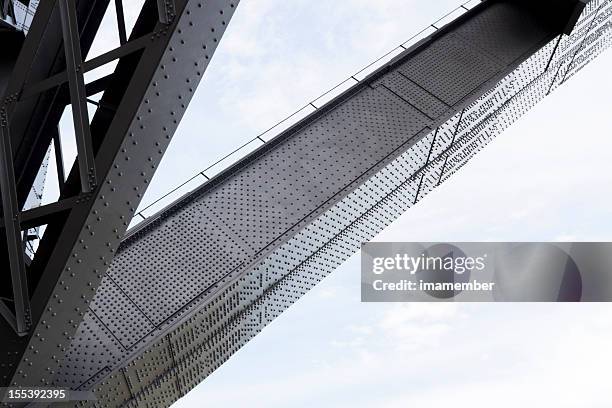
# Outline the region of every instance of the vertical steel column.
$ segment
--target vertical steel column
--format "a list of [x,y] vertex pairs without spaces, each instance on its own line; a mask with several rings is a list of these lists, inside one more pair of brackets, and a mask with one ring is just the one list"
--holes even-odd
[[29,329],[31,323],[30,308],[30,303],[24,257],[23,245],[20,226],[19,211],[15,181],[11,143],[9,129],[9,123],[5,108],[0,109],[0,186],[2,198],[3,215],[11,277],[13,289],[15,316],[15,325],[18,335],[25,335]]
[[93,149],[87,109],[86,94],[82,65],[82,58],[74,0],[59,0],[60,11],[68,77],[73,118],[77,148],[77,158],[79,167],[82,190],[85,194],[91,191],[97,184]]
[[171,23],[175,15],[175,7],[174,0],[157,0],[158,11],[159,15],[159,20],[162,24],[166,24],[166,25]]
[[115,0],[116,15],[117,19],[118,32],[119,36],[120,44],[123,45],[127,42],[127,34],[126,29],[124,12],[122,0]]
[[55,159],[56,163],[56,168],[58,181],[58,185],[60,193],[61,193],[64,187],[65,181],[65,174],[61,141],[59,126],[55,130],[52,140],[53,140]]

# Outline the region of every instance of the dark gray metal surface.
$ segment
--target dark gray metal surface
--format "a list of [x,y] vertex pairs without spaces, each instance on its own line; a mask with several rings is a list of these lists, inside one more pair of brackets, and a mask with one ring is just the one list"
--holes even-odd
[[61,19],[66,65],[68,76],[69,89],[77,150],[77,157],[80,176],[81,188],[82,193],[89,193],[95,188],[97,184],[92,136],[90,130],[85,87],[84,73],[82,69],[83,60],[81,52],[81,46],[75,2],[74,0],[58,0]]
[[[55,69],[62,69],[64,62],[62,39],[58,13],[54,13],[55,0],[44,3],[38,10],[36,21],[24,41],[23,33],[0,30],[0,41],[4,44],[9,44],[7,54],[3,53],[3,68],[0,72],[0,108],[4,116],[5,133],[10,137],[11,155],[6,161],[13,161],[10,165],[15,176],[9,178],[10,188],[5,188],[7,192],[16,191],[17,211],[7,210],[10,215],[4,219],[12,219],[15,224],[15,229],[26,232],[24,243],[18,233],[14,241],[19,246],[33,247],[26,230],[39,227],[46,222],[35,223],[38,209],[26,208],[28,198],[36,188],[35,183],[37,177],[46,166],[46,158],[49,151],[49,143],[57,127],[57,122],[66,104],[57,100],[60,88],[23,101],[21,92],[28,83],[44,77]],[[102,16],[96,15],[104,5],[104,0],[94,0],[90,1],[82,0],[79,4],[77,15],[81,34],[80,46],[85,55],[91,44],[92,34],[97,28]],[[22,340],[13,338],[8,331],[7,335],[0,337],[0,348],[8,350],[9,362],[0,368],[2,381],[8,381],[8,371],[13,369],[15,361],[20,353],[12,351],[23,347]],[[20,281],[25,283],[23,298],[30,298],[33,290],[37,285],[39,273],[29,260],[33,254],[33,250],[26,261],[26,277]],[[13,272],[19,268],[9,262],[9,252],[5,249],[11,241],[2,239],[0,243],[0,267]],[[6,290],[12,287],[15,294],[17,288],[14,283],[8,282],[7,275],[0,275],[2,297],[7,297]],[[33,10],[39,3],[33,0],[23,11]],[[44,127],[53,122],[53,131],[49,131]],[[29,335],[29,326],[19,334]],[[3,332],[7,328],[0,321],[0,328]],[[47,206],[46,210],[64,207]],[[50,215],[49,211],[44,211],[46,219]],[[58,50],[62,51],[61,59],[57,54]],[[14,5],[21,4],[15,1]]]
[[[567,78],[611,43],[611,1],[595,0],[588,5],[572,35],[557,39],[565,22],[546,20],[521,4],[501,1],[484,4],[411,49],[349,91],[131,232],[121,245],[83,321],[92,336],[111,336],[119,342],[118,352],[109,361],[87,361],[103,372],[80,385],[84,389],[93,384],[101,405],[169,405],[205,378],[259,331],[378,232],[451,175],[499,133],[543,97],[549,88],[558,86],[557,70]],[[71,367],[62,365],[54,382],[58,385],[76,386]],[[77,338],[70,344],[70,354],[76,359],[87,344]]]
[[[78,160],[71,171],[58,202],[19,214],[18,222],[35,212],[37,220],[47,222],[47,228],[28,272],[33,282],[31,295],[33,328],[22,338],[11,331],[4,319],[0,320],[2,359],[0,370],[3,385],[37,386],[53,384],[59,365],[70,368],[71,372],[59,380],[72,386],[87,384],[109,372],[108,366],[120,356],[119,349],[136,335],[149,327],[138,328],[136,318],[133,327],[115,335],[107,331],[102,321],[89,319],[95,312],[111,326],[120,322],[101,309],[88,311],[88,306],[164,153],[238,3],[230,0],[167,2],[171,6],[160,23],[156,1],[146,1],[128,42],[124,46],[82,64],[76,48],[88,48],[91,39],[84,22],[80,21],[80,38],[75,34],[79,14],[69,15],[73,0],[59,0],[68,8],[62,9],[66,24],[64,32],[70,61],[66,70],[54,70],[37,81],[38,59],[43,59],[38,41],[61,35],[58,24],[59,8],[54,0],[41,4],[14,69],[1,104],[12,114],[41,111],[39,104],[30,105],[40,91],[57,102],[68,79],[77,91],[71,98],[83,108],[85,94],[82,79],[82,72],[119,58],[112,81],[107,81],[97,110],[90,124],[84,111],[75,118],[84,144],[93,150],[94,160],[86,173],[87,188],[82,188]],[[36,115],[23,122],[10,123],[19,128],[36,126]],[[74,338],[87,348],[73,353],[68,347]],[[38,163],[25,161],[15,166],[20,170],[32,170]],[[22,149],[27,148],[27,132],[21,132],[17,138]],[[92,18],[100,20],[104,13],[94,8]],[[131,317],[139,311],[125,308],[121,311]],[[94,161],[98,182],[91,178]],[[46,135],[46,149],[55,132]],[[45,105],[42,110],[53,110],[61,107]],[[81,0],[78,4],[82,10],[86,2]],[[90,1],[92,7],[100,2]],[[105,109],[113,105],[117,110]]]
[[2,193],[2,212],[4,219],[4,230],[6,238],[7,255],[13,293],[13,300],[14,316],[9,313],[9,309],[4,300],[0,300],[2,304],[2,314],[13,329],[18,335],[25,335],[31,326],[31,311],[27,280],[25,260],[19,217],[19,208],[15,183],[15,177],[12,156],[11,138],[6,109],[0,108],[0,189]]

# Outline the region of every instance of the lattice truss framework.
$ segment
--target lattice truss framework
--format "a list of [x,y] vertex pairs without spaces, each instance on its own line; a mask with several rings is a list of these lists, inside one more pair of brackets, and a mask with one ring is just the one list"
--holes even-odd
[[[180,300],[155,298],[161,305],[148,303],[152,310],[143,310],[140,302],[122,305],[121,318],[132,322],[122,329],[120,320],[110,321],[100,298],[94,300],[56,379],[56,385],[92,387],[99,399],[98,406],[139,405],[168,406],[198,384],[286,309],[358,250],[361,244],[371,239],[441,183],[447,180],[490,142],[547,95],[577,73],[612,43],[612,0],[595,0],[588,4],[572,34],[550,42],[498,83],[495,87],[433,131],[422,137],[396,158],[254,266],[238,276],[228,273],[235,265],[217,265],[224,278],[217,281],[191,282],[195,292],[202,286],[217,292],[205,302],[191,302],[170,316],[156,314],[154,308],[171,309]],[[111,268],[102,285],[102,292],[116,292],[112,299],[127,298],[121,279]],[[196,216],[188,216],[168,227],[188,229],[202,221]],[[378,81],[373,86],[399,90],[394,73]],[[92,337],[92,333],[101,333],[100,325],[110,326],[115,334],[114,338]],[[219,238],[196,236],[192,240],[209,239],[214,253]],[[75,368],[82,369],[77,379],[67,376]],[[116,259],[115,271],[121,270],[122,253]],[[166,259],[167,269],[171,271],[176,259]],[[137,347],[144,342],[153,343],[143,352]],[[124,258],[136,257],[126,249],[123,254]],[[100,364],[89,365],[85,362],[98,360]],[[193,260],[191,267],[198,268],[198,260]],[[97,345],[88,350],[83,344]],[[229,250],[238,253],[237,245]],[[105,370],[95,372],[101,364]],[[152,257],[156,254],[140,254]]]
[[0,0],[0,7],[1,7],[9,12],[5,15],[4,10],[0,11],[0,19],[20,30],[27,34],[28,32],[40,0],[31,0],[25,4],[18,0]]

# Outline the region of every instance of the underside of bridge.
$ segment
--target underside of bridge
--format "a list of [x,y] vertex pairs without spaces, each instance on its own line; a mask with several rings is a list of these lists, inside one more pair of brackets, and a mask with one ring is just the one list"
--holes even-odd
[[[14,168],[14,200],[5,200],[11,177],[2,186],[6,244],[7,288],[20,263],[11,259],[11,239],[21,238],[20,230],[48,225],[34,258],[22,268],[30,289],[20,292],[33,304],[20,330],[17,308],[6,306],[15,323],[1,322],[2,337],[2,385],[48,385],[94,391],[99,401],[80,404],[102,406],[168,406],[198,384],[258,332],[406,210],[447,179],[495,137],[604,50],[612,41],[612,0],[572,1],[486,0],[416,44],[336,98],[203,185],[123,235],[201,74],[237,2],[177,0],[167,21],[160,6],[148,1],[126,46],[145,38],[137,48],[123,51],[111,82],[107,81],[101,101],[115,110],[99,108],[89,125],[75,112],[75,127],[82,130],[83,148],[61,194],[70,206],[7,218],[7,211],[19,212],[33,185],[67,101],[78,105],[80,94],[95,86],[70,73],[62,8],[41,2],[27,36],[8,30],[24,43],[15,47],[16,63],[32,66],[29,70],[8,70],[4,105],[8,120],[1,137],[11,135],[5,169]],[[79,23],[82,52],[85,56],[98,23],[95,7],[106,8],[108,1],[76,2],[74,17]],[[45,40],[55,59],[45,56],[45,69],[34,64]],[[70,0],[57,0],[70,10]],[[80,171],[88,162],[93,172]],[[177,59],[195,64],[173,64]],[[90,2],[85,11],[77,6]]]
[[[0,80],[0,188],[2,196],[0,255],[0,315],[1,385],[41,385],[53,383],[96,289],[108,268],[140,201],[213,54],[238,3],[232,0],[189,1],[185,0],[146,0],[128,37],[122,1],[115,1],[119,46],[93,58],[87,58],[110,0],[53,0],[38,2],[2,0]],[[56,153],[60,196],[56,202],[30,208],[26,206],[52,147]],[[64,174],[58,127],[61,116],[68,106],[71,113],[77,149],[75,164]],[[109,75],[87,82],[84,74],[112,63],[117,64]],[[24,248],[31,239],[37,242],[35,253],[27,254]],[[41,238],[31,232],[42,226],[46,227]],[[95,106],[91,116],[87,104]]]

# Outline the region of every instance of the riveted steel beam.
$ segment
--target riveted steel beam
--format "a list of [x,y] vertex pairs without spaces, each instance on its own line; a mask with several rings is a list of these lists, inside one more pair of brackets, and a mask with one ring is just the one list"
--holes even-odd
[[82,192],[89,193],[97,184],[91,134],[89,126],[84,76],[82,64],[83,62],[74,0],[58,0],[61,19],[67,70],[73,119],[77,149],[77,154]]
[[[16,199],[16,206],[20,211],[26,204],[26,200],[34,187],[33,183],[38,173],[47,166],[43,161],[52,139],[57,132],[57,123],[61,113],[57,108],[64,110],[65,104],[57,105],[55,96],[41,95],[26,103],[20,101],[21,91],[26,83],[42,76],[47,76],[50,68],[61,67],[65,60],[61,26],[55,1],[48,1],[39,7],[28,35],[24,41],[23,33],[0,31],[0,41],[7,41],[9,53],[3,55],[2,68],[0,72],[0,104],[6,117],[6,132],[10,138],[11,148],[10,153],[15,181]],[[84,1],[79,1],[79,12],[76,16],[80,20],[81,42],[78,38],[77,52],[86,52],[91,42],[91,30],[96,24],[95,12],[100,11],[99,0],[88,1],[87,7],[83,7]],[[9,265],[8,251],[8,243],[3,240],[0,244],[0,264],[7,269],[13,269]],[[37,279],[31,279],[31,275],[28,271],[27,285],[31,291],[37,285]],[[41,122],[52,123],[55,117],[55,124],[49,128],[39,127]],[[26,269],[30,269],[30,259],[26,258]],[[23,219],[23,213],[18,213],[17,218]],[[54,49],[60,54],[53,54]]]
[[55,161],[58,184],[60,194],[64,187],[66,175],[65,176],[63,153],[59,126],[55,128],[52,140],[54,148]]
[[[2,198],[3,221],[6,241],[9,269],[13,291],[14,319],[14,325],[17,335],[22,336],[26,335],[31,325],[30,294],[29,295],[20,222],[20,216],[17,198],[13,164],[11,142],[7,115],[5,107],[0,107],[0,191]],[[4,314],[6,314],[6,308],[4,307]]]
[[[211,373],[258,332],[378,232],[460,168],[501,131],[544,97],[558,67],[568,63],[593,16],[592,4],[585,10],[574,33],[556,44],[564,23],[554,13],[547,17],[523,2],[500,1],[484,3],[410,48],[383,67],[191,193],[178,200],[127,234],[91,304],[56,379],[56,384],[80,383],[81,389],[93,388],[101,403],[111,406],[168,406]],[[612,38],[610,29],[612,1],[606,1],[607,18],[598,19],[588,41],[589,58],[593,58]],[[91,354],[78,355],[89,348],[95,332],[110,358],[89,368],[90,377],[70,369],[81,365]],[[120,320],[114,310],[120,310],[131,318]]]
[[[116,48],[94,58],[90,60],[83,62],[81,70],[85,73],[92,71],[102,66],[121,58],[140,51],[147,46],[150,41],[149,34],[140,38],[134,39]],[[68,70],[44,79],[25,89],[20,95],[20,100],[28,99],[44,92],[60,86],[69,80]],[[90,86],[87,83],[86,87]]]
[[[59,200],[59,201],[32,208],[21,212],[19,216],[21,230],[27,230],[48,224],[62,213],[71,209],[82,202],[89,200],[89,194],[83,194],[77,196]],[[0,221],[4,222],[4,218],[0,218]]]
[[[29,271],[37,283],[32,289],[32,319],[34,324],[29,336],[22,339],[6,336],[2,340],[2,350],[9,356],[4,367],[4,384],[38,385],[51,384],[97,286],[109,265],[143,195],[203,75],[238,3],[231,0],[197,1],[183,0],[175,2],[175,18],[167,24],[160,23],[155,1],[146,1],[127,44],[90,62],[96,64],[120,57],[112,81],[108,81],[97,110],[91,121],[90,130],[98,183],[89,193],[70,205],[61,205],[62,201],[55,207],[41,207],[36,218],[45,220],[48,224]],[[77,166],[68,175],[61,199],[67,200],[80,194],[81,178]],[[65,71],[67,77],[75,74],[68,64]],[[27,101],[17,95],[16,99],[22,103]],[[59,69],[53,75],[64,76]],[[81,88],[79,98],[85,94]],[[117,109],[105,109],[110,105]]]
[[[22,257],[27,243],[32,237],[27,229],[33,219],[43,223],[45,217],[53,218],[62,211],[50,212],[43,217],[41,213],[55,208],[54,204],[36,210],[38,214],[21,211],[26,204],[26,200],[33,190],[36,177],[46,165],[44,161],[52,139],[57,132],[57,124],[66,103],[56,103],[60,90],[39,95],[26,102],[20,101],[20,96],[26,83],[34,82],[60,70],[65,70],[65,59],[59,11],[54,0],[40,3],[25,40],[23,33],[0,31],[0,40],[12,53],[14,47],[16,52],[12,59],[3,59],[0,71],[0,105],[7,116],[2,136],[7,136],[10,146],[5,149],[12,161],[9,166],[13,172],[16,203],[16,211],[3,211],[3,222],[9,228],[2,228],[2,234],[19,236],[14,246],[19,246],[17,259]],[[9,253],[17,253],[9,239],[1,239],[0,244],[0,268],[8,273],[1,275],[3,297],[7,297],[5,287],[12,287],[14,292],[22,295],[9,300],[9,307],[3,307],[3,311],[22,308],[21,296],[31,312],[32,297],[41,273],[32,268],[30,257],[25,257],[25,273],[20,266],[19,260],[15,263]],[[0,348],[2,356],[0,375],[3,384],[7,384],[23,349],[27,346],[30,333],[23,337],[24,331],[14,332],[11,327],[18,329],[18,318],[11,322],[0,318]],[[96,32],[104,6],[104,0],[78,0],[77,16],[80,34],[79,46],[84,56],[93,41],[92,32]],[[6,277],[17,274],[28,277],[10,281]],[[24,240],[20,240],[23,229],[26,235]],[[3,192],[3,200],[10,195]],[[10,220],[15,226],[7,225]]]
[[[10,111],[12,144],[14,151],[14,159],[18,198],[20,205],[24,204],[51,142],[60,118],[65,108],[65,97],[68,93],[68,85],[51,88],[24,98],[24,94],[34,85],[47,78],[66,70],[66,62],[61,21],[57,1],[40,1],[27,35],[20,48],[19,54],[12,68],[12,73],[6,78],[7,84],[2,93],[2,98],[9,98],[15,101]],[[86,57],[108,4],[110,0],[75,0],[76,14],[78,23],[81,54]],[[0,37],[4,37],[6,33],[0,33]]]
[[170,24],[175,16],[175,5],[174,0],[157,0],[159,19],[162,24]]

